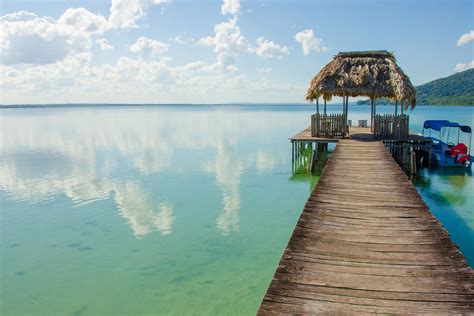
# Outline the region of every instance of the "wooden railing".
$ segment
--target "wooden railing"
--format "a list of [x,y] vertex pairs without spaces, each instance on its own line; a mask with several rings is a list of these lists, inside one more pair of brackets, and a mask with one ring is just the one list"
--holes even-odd
[[390,139],[403,140],[408,138],[409,134],[409,116],[405,114],[394,116],[396,115],[385,114],[381,115],[375,115],[373,119],[373,128],[374,138],[379,139]]
[[396,161],[405,172],[412,175],[416,174],[416,172],[419,166],[427,166],[431,164],[432,141],[429,139],[411,140],[383,139],[382,141],[387,149]]
[[311,135],[314,137],[344,137],[348,135],[347,115],[341,114],[313,114],[311,117]]

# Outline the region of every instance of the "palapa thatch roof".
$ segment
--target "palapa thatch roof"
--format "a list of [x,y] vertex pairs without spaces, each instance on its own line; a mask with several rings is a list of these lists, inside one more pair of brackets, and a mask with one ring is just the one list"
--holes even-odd
[[341,52],[314,77],[311,83],[307,93],[306,99],[312,101],[321,96],[328,101],[334,96],[366,96],[376,98],[383,97],[387,97],[413,107],[416,105],[416,92],[414,87],[408,78],[397,64],[393,54],[386,51],[368,51],[364,52]]

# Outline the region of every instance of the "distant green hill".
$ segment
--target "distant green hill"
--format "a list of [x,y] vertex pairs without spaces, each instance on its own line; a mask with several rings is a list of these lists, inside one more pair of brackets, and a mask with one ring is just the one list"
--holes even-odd
[[[417,93],[417,105],[474,105],[474,69],[471,69],[443,78],[432,81],[416,87]],[[387,99],[378,99],[376,104],[387,104],[391,102]],[[370,100],[361,100],[356,104],[370,104]]]
[[424,105],[422,104],[445,105],[474,105],[474,69],[470,69],[444,78],[438,79],[416,87],[417,93],[417,104]]

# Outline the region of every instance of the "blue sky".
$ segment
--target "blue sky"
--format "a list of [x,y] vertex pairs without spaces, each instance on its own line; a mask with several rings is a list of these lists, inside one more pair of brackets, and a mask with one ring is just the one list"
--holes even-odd
[[0,38],[2,80],[1,85],[1,103],[196,103],[261,102],[304,102],[305,91],[310,80],[339,51],[383,49],[394,52],[399,64],[416,85],[474,67],[474,1],[415,0],[385,1],[366,0],[356,1],[280,1],[222,0],[211,1],[171,0],[45,1],[3,0],[0,7],[2,31]]

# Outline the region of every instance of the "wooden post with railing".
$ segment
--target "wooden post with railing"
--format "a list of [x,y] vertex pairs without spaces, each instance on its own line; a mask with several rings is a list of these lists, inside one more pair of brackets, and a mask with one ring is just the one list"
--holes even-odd
[[373,130],[374,138],[379,139],[393,139],[404,140],[408,138],[409,134],[409,116],[405,114],[400,115],[382,114],[376,114],[373,119]]
[[347,120],[347,116],[344,114],[313,114],[311,117],[311,135],[314,137],[326,137],[330,138],[335,137],[344,137],[348,135]]

